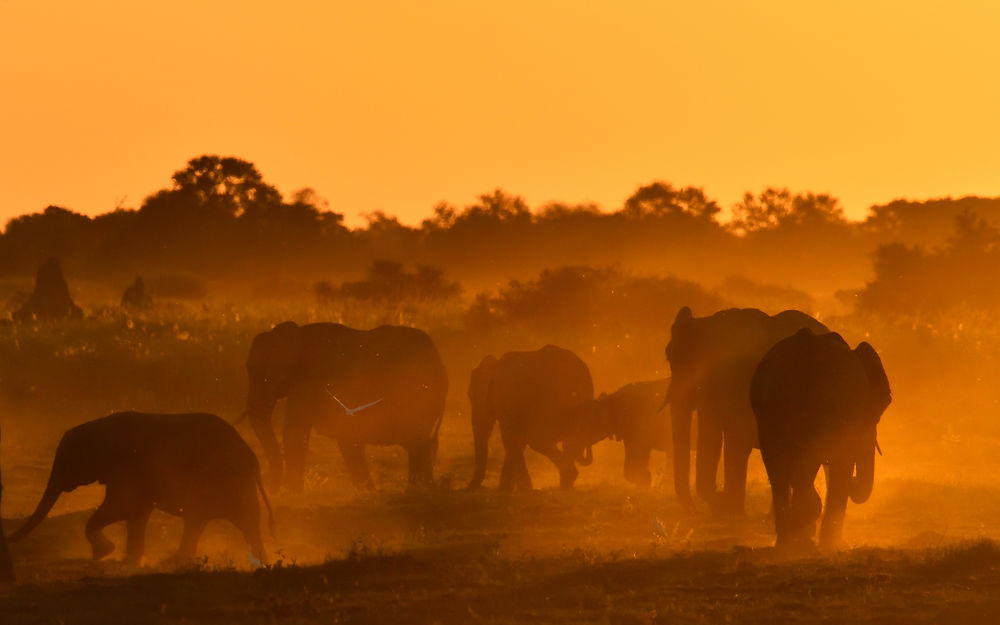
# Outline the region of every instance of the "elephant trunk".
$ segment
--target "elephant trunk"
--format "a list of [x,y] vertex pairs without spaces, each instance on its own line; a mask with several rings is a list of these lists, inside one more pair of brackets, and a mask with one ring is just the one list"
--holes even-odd
[[283,460],[278,441],[272,427],[271,420],[272,413],[277,400],[276,398],[268,397],[257,391],[251,385],[245,413],[261,445],[267,462],[272,488],[276,490],[281,485],[283,470]]
[[467,488],[471,490],[481,486],[486,474],[488,457],[488,445],[495,421],[492,414],[488,414],[488,418],[473,418],[474,451],[475,455],[474,468],[474,474]]
[[45,519],[64,489],[57,483],[55,467],[50,477],[47,486],[40,501],[35,510],[26,522],[16,531],[8,537],[8,542],[13,543],[18,541],[32,531]]
[[691,425],[694,411],[690,407],[671,403],[671,412],[672,444],[673,450],[673,468],[675,491],[682,504],[692,504],[692,499],[690,489],[690,459],[691,437]]
[[856,503],[863,503],[868,500],[873,489],[875,457],[874,444],[872,450],[861,453],[855,464],[855,474],[852,478],[850,488],[849,495],[852,501]]

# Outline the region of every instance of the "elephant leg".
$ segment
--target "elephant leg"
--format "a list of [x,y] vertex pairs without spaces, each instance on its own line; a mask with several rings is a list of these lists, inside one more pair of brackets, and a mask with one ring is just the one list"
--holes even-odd
[[698,496],[702,499],[714,505],[717,497],[716,484],[716,477],[723,446],[723,433],[721,421],[717,416],[705,411],[699,411],[698,420],[698,432],[695,485]]
[[772,507],[776,536],[776,549],[786,549],[792,541],[791,496],[791,465],[782,441],[778,440],[771,441],[762,435],[761,439],[761,452],[772,493]]
[[375,486],[370,474],[365,456],[365,448],[364,444],[338,440],[338,445],[340,450],[350,477],[355,486],[359,489],[367,491],[374,490]]
[[849,462],[831,463],[827,475],[827,490],[826,501],[820,531],[820,549],[828,550],[836,548],[841,541],[844,518],[853,470],[853,464]]
[[776,547],[780,549],[786,548],[792,542],[791,519],[791,488],[786,471],[776,472],[773,476],[769,470],[769,478],[772,494],[772,504],[776,536]]
[[264,455],[267,461],[267,481],[269,489],[273,492],[280,490],[283,478],[283,463],[281,450],[271,422],[271,414],[258,414],[254,411],[249,418],[252,427],[258,438],[263,449]]
[[259,504],[255,485],[252,483],[244,489],[238,503],[229,519],[242,533],[252,553],[257,560],[263,563],[265,558],[262,541]]
[[191,514],[184,517],[184,525],[181,542],[176,557],[178,563],[183,563],[191,561],[194,557],[196,553],[199,540],[207,524],[209,519],[199,514]]
[[105,498],[88,520],[85,527],[85,534],[92,547],[93,559],[98,560],[103,558],[115,551],[115,545],[103,535],[103,531],[106,526],[121,521],[127,520],[131,515],[126,498],[109,485],[106,494]]
[[796,539],[804,543],[812,544],[812,539],[816,532],[816,523],[820,516],[822,509],[822,502],[815,488],[815,478],[820,466],[818,462],[812,462],[802,461],[795,470],[792,482],[792,531]]
[[724,480],[723,493],[717,504],[716,512],[724,514],[743,515],[745,510],[746,485],[748,460],[752,449],[750,444],[738,436],[726,436],[724,447]]
[[485,477],[487,468],[489,440],[495,423],[495,418],[487,418],[473,423],[474,449],[474,471],[473,476],[466,489],[472,490],[480,488]]
[[[549,444],[535,449],[539,452],[544,455],[552,461],[558,469],[560,476],[560,487],[566,489],[572,488],[578,475],[578,471],[573,457],[564,451],[559,449],[555,442]],[[528,488],[530,489],[530,475]],[[525,474],[527,474],[526,467]]]
[[522,442],[510,443],[505,443],[505,455],[500,477],[499,490],[508,492],[521,488],[531,489],[531,481],[527,471],[524,455],[526,444]]
[[144,554],[145,547],[146,531],[150,515],[152,511],[152,505],[133,512],[126,520],[127,537],[126,544],[126,562],[132,565],[137,566],[141,565]]
[[289,398],[283,432],[283,441],[285,464],[285,479],[287,487],[293,492],[302,492],[304,488],[305,463],[312,426],[306,413],[307,408],[302,401]]
[[675,492],[682,505],[692,508],[693,504],[690,489],[691,422],[693,410],[684,405],[676,404],[670,404],[671,442],[673,453],[672,463]]
[[409,467],[409,473],[408,482],[410,486],[429,486],[433,484],[433,460],[435,453],[436,441],[431,440],[407,448]]

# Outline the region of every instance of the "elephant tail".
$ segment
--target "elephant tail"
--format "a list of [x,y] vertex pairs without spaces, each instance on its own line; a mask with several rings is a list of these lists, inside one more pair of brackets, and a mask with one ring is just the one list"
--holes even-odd
[[256,486],[263,501],[268,514],[269,529],[272,538],[276,538],[275,530],[275,526],[272,508],[271,508],[267,494],[263,484],[259,469],[258,467],[255,477]]

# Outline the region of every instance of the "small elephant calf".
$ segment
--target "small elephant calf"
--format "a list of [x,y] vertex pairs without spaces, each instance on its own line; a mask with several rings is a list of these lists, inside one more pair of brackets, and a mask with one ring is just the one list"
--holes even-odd
[[184,518],[184,529],[177,560],[184,562],[194,557],[199,539],[207,523],[214,519],[227,519],[241,530],[255,558],[263,561],[258,492],[263,499],[273,528],[273,515],[263,487],[257,457],[231,424],[212,414],[151,414],[123,411],[68,429],[59,443],[46,489],[36,509],[24,525],[10,536],[9,542],[19,541],[43,521],[61,494],[97,481],[106,486],[105,499],[86,523],[86,536],[92,547],[94,559],[101,559],[114,551],[115,547],[102,533],[106,526],[119,521],[127,522],[127,563],[140,564],[144,552],[147,521],[154,508]]

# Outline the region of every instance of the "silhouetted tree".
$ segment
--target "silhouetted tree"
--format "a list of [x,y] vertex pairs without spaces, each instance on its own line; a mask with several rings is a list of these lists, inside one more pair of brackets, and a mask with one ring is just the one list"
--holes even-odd
[[997,224],[1000,220],[1000,198],[987,198],[969,196],[955,199],[944,198],[921,201],[895,200],[886,204],[872,206],[869,210],[869,215],[861,226],[864,230],[874,233],[884,242],[899,242],[911,245],[934,246],[943,244],[946,234],[951,231],[956,217],[963,212],[973,212],[988,223]]
[[686,216],[708,221],[714,220],[721,209],[715,201],[708,198],[702,189],[691,187],[676,189],[668,182],[657,181],[641,187],[626,200],[621,211],[624,216],[630,219],[639,219],[651,217]]
[[838,200],[826,194],[793,194],[787,189],[768,188],[756,197],[749,193],[745,193],[743,199],[733,206],[730,227],[737,231],[745,234],[767,230],[775,230],[783,228],[822,227],[830,225],[846,225],[846,219]]
[[495,294],[480,293],[466,314],[466,324],[471,330],[480,331],[499,328],[526,327],[554,336],[600,332],[618,334],[627,333],[629,328],[656,327],[673,312],[686,305],[698,310],[715,310],[726,304],[721,298],[706,291],[696,283],[671,277],[629,276],[616,267],[575,266],[543,270],[537,278],[529,281],[511,280]]
[[1000,269],[1000,231],[968,210],[954,216],[954,232],[945,245],[928,251],[922,247],[895,243],[879,246],[873,255],[873,268],[875,276],[858,295],[857,299],[860,310],[898,314],[937,312],[960,306],[984,310],[994,310],[1000,306],[1000,290],[996,286],[995,276]]
[[459,283],[446,280],[442,269],[419,264],[413,271],[407,271],[401,262],[381,260],[374,262],[370,267],[365,278],[358,281],[347,281],[336,287],[325,281],[317,284],[315,291],[321,304],[331,305],[342,299],[352,299],[382,305],[392,305],[409,301],[417,302],[431,300],[444,300],[458,296],[462,292]]

